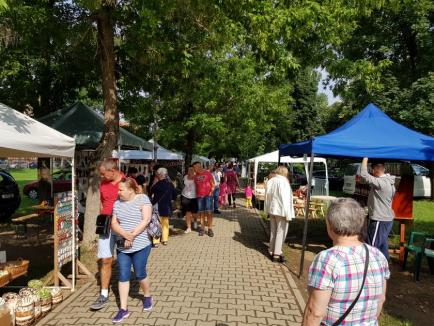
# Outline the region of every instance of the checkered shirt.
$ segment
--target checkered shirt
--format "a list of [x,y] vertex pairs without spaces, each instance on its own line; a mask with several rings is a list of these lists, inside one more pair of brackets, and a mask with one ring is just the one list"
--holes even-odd
[[[332,290],[331,297],[328,306],[326,315],[322,321],[322,325],[331,325],[340,318],[355,299],[360,289],[364,274],[365,256],[366,254],[363,245],[352,247],[335,246],[318,254],[310,266],[308,280],[308,287],[323,290]],[[383,292],[384,280],[390,278],[390,273],[387,260],[379,250],[373,247],[368,245],[369,253],[369,265],[367,275],[364,286],[358,301],[341,325],[377,325],[377,304]]]

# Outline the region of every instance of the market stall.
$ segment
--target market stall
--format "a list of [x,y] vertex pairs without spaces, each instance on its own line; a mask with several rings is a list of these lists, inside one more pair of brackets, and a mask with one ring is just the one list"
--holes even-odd
[[[76,242],[76,221],[75,172],[74,166],[75,140],[5,105],[0,103],[0,157],[47,157],[51,158],[55,157],[59,157],[71,159],[72,179],[72,190],[58,195],[69,198],[68,207],[68,211],[57,200],[53,208],[54,216],[55,235],[54,240],[55,245],[54,282],[57,286],[60,278],[65,285],[73,292],[75,288],[76,273],[79,266],[83,266],[78,262],[76,254],[77,243]],[[72,269],[71,281],[69,281],[59,272],[62,265],[58,264],[58,259],[63,253],[66,258],[64,262],[72,262]],[[66,225],[70,226],[68,232],[64,233],[59,232],[60,226],[64,227]],[[60,243],[62,243],[62,252],[59,248]],[[66,239],[70,241],[63,242]]]
[[[274,151],[269,153],[268,153],[249,159],[248,162],[253,163],[253,173],[252,177],[253,181],[253,188],[256,193],[257,186],[257,180],[259,164],[262,163],[279,163],[279,151]],[[315,195],[322,195],[329,196],[328,179],[328,171],[326,159],[319,157],[315,157],[314,160],[315,163],[320,163],[324,165],[325,179],[318,179],[320,178],[314,180],[315,186],[313,191]],[[306,157],[295,158],[287,156],[289,157],[281,157],[280,163],[297,164],[303,164],[306,176],[310,175],[309,174],[308,167],[309,159],[305,156]]]
[[[406,160],[417,161],[434,161],[434,138],[420,133],[410,129],[394,121],[373,104],[369,104],[358,114],[339,128],[325,135],[315,137],[307,141],[291,144],[284,144],[279,146],[279,157],[310,155],[310,171],[312,171],[315,156],[332,157],[338,158],[342,157],[361,158],[366,157],[378,159]],[[307,214],[306,212],[303,236],[303,244],[299,275],[303,274],[304,254],[306,248],[307,230]],[[308,186],[307,205],[309,205],[311,194]],[[398,220],[400,210],[393,206]],[[312,173],[309,173],[308,185],[312,183]],[[406,221],[410,219],[407,212],[405,218],[401,221]],[[401,232],[406,231],[401,225]],[[401,250],[404,245],[401,241]]]

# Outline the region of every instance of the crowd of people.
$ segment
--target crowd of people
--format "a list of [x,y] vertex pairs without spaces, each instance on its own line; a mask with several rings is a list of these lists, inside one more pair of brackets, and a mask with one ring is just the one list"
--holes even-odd
[[[367,158],[362,161],[362,176],[371,187],[368,204],[369,222],[367,227],[365,212],[355,200],[347,198],[332,202],[326,216],[327,233],[333,242],[333,247],[319,253],[310,266],[308,280],[309,296],[304,315],[303,325],[337,325],[345,318],[345,323],[375,325],[385,299],[386,281],[389,277],[387,238],[393,216],[391,205],[394,192],[394,181],[384,172],[384,163],[372,162],[373,175],[367,173]],[[116,161],[108,159],[100,162],[99,171],[102,179],[100,187],[101,213],[111,217],[111,228],[108,233],[99,236],[98,247],[101,293],[90,309],[98,310],[107,305],[114,252],[116,246],[120,308],[112,320],[116,324],[128,317],[128,298],[131,266],[143,292],[143,311],[152,310],[153,303],[150,291],[150,282],[146,272],[147,261],[152,248],[160,244],[167,245],[169,238],[169,218],[172,213],[172,202],[177,195],[166,168],[156,166],[149,184],[139,184],[130,172],[127,178],[119,169]],[[235,195],[239,189],[238,174],[232,163],[215,165],[204,168],[200,162],[194,162],[188,169],[184,177],[181,198],[182,213],[186,223],[186,234],[197,228],[198,236],[214,237],[213,216],[220,213],[220,209],[236,208]],[[264,209],[270,220],[269,256],[273,262],[285,262],[282,250],[291,220],[295,218],[293,203],[293,194],[288,177],[288,168],[279,165],[270,175],[266,185],[265,204]],[[147,227],[155,211],[159,213],[162,229],[161,239],[149,238]],[[247,209],[252,207],[253,189],[248,184],[244,189]]]

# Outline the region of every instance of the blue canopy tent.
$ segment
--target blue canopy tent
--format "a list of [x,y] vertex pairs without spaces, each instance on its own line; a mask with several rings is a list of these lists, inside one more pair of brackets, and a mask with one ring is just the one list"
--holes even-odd
[[[310,188],[312,176],[313,160],[313,156],[332,157],[346,157],[359,158],[366,157],[380,159],[409,160],[416,161],[434,161],[434,138],[420,133],[410,129],[394,121],[377,107],[371,103],[353,118],[340,127],[325,135],[314,137],[310,140],[292,144],[283,144],[279,146],[279,158],[283,156],[297,156],[310,155],[311,159],[307,202],[309,206],[310,198]],[[300,266],[300,275],[302,274],[304,259],[304,255],[306,244],[308,210],[306,210],[305,219],[302,254]]]

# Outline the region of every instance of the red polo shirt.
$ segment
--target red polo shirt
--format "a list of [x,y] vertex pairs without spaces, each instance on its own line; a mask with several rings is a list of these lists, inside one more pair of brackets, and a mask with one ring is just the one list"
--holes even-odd
[[[118,199],[119,183],[119,182],[114,184],[110,181],[107,181],[103,180],[100,185],[100,195],[101,205],[102,207],[101,214],[106,214],[111,215],[115,201]],[[123,173],[121,177],[124,177]]]

